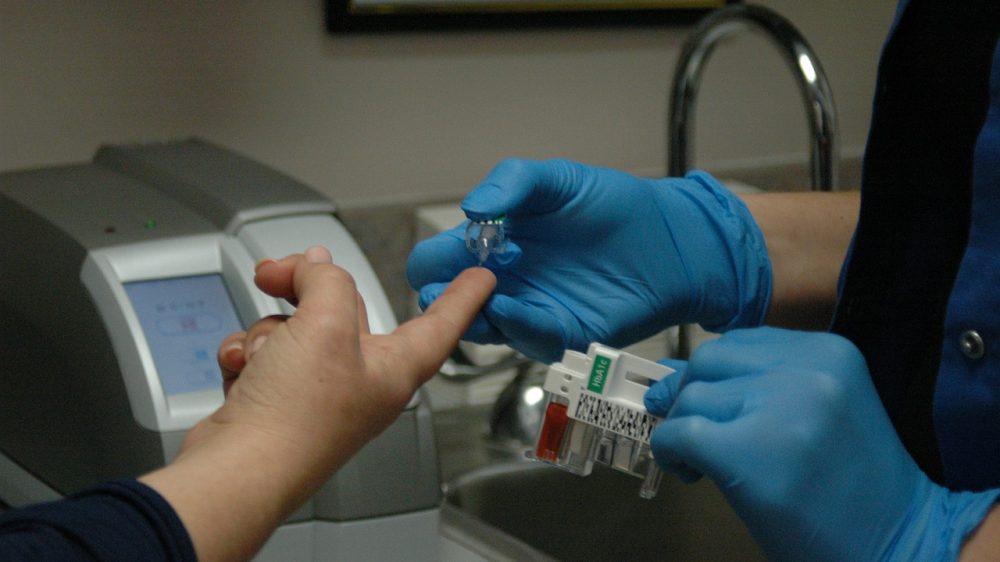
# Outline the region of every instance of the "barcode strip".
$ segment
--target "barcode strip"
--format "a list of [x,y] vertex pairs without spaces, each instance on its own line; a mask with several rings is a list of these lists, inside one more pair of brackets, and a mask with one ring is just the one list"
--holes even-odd
[[573,416],[576,419],[648,444],[652,431],[658,419],[646,413],[610,402],[596,395],[581,391],[577,406]]

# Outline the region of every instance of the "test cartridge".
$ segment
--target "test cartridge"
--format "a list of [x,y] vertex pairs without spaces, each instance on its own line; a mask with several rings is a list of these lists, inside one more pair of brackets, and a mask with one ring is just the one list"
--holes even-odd
[[590,475],[595,461],[643,479],[639,494],[643,499],[656,496],[662,473],[652,457],[650,440],[653,430],[660,419],[647,413],[643,403],[643,396],[650,385],[675,371],[668,367],[598,343],[592,343],[586,354],[570,350],[566,351],[561,361],[550,365],[544,385],[546,404],[535,447],[529,456],[581,476]]

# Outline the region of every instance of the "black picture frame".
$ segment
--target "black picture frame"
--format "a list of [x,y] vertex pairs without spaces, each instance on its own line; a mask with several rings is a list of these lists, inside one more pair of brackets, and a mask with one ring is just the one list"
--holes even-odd
[[468,0],[326,0],[326,27],[329,32],[335,34],[412,31],[440,31],[444,30],[566,28],[638,26],[685,25],[693,23],[710,11],[740,0],[500,0],[492,1]]

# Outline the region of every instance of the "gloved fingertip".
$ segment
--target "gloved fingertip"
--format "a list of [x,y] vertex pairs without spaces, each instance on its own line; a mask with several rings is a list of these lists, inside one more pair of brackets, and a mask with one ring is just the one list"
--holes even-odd
[[664,396],[664,392],[660,386],[657,385],[650,388],[643,397],[644,405],[649,413],[654,416],[660,417],[664,417],[669,410],[668,399]]
[[425,263],[426,259],[419,242],[410,252],[406,260],[404,274],[412,289],[418,290],[422,284],[423,270],[426,269]]
[[515,264],[520,259],[523,254],[522,248],[512,241],[507,241],[506,248],[504,252],[491,255],[487,265],[494,265],[499,269],[505,269]]
[[422,311],[426,310],[444,291],[446,284],[439,283],[435,283],[424,286],[420,289],[419,294],[418,305]]
[[665,417],[672,406],[679,392],[680,384],[683,374],[683,370],[677,370],[676,372],[669,374],[648,389],[644,396],[644,404],[648,412],[653,415],[659,417]]
[[442,281],[455,276],[464,269],[476,264],[475,259],[467,249],[464,237],[464,224],[418,242],[410,252],[406,260],[405,273],[408,282],[415,290],[429,283]]
[[507,210],[505,206],[506,199],[503,188],[487,179],[486,181],[467,195],[460,203],[460,207],[470,220],[490,220],[506,214]]

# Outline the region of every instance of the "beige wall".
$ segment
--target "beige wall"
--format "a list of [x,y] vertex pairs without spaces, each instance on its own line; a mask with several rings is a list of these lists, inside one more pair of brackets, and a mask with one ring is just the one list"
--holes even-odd
[[[343,207],[452,198],[464,193],[502,156],[566,157],[647,174],[663,173],[666,94],[684,29],[477,32],[333,37],[324,32],[322,0],[116,1],[104,2],[0,0],[0,171],[87,160],[100,143],[158,140],[196,134],[272,165],[327,193]],[[703,84],[698,116],[698,163],[709,168],[805,160],[806,129],[796,87],[772,48],[757,37],[735,39],[714,55]],[[827,70],[838,106],[844,155],[859,155],[865,140],[877,55],[896,0],[768,0],[761,2],[790,18],[811,42]]]

